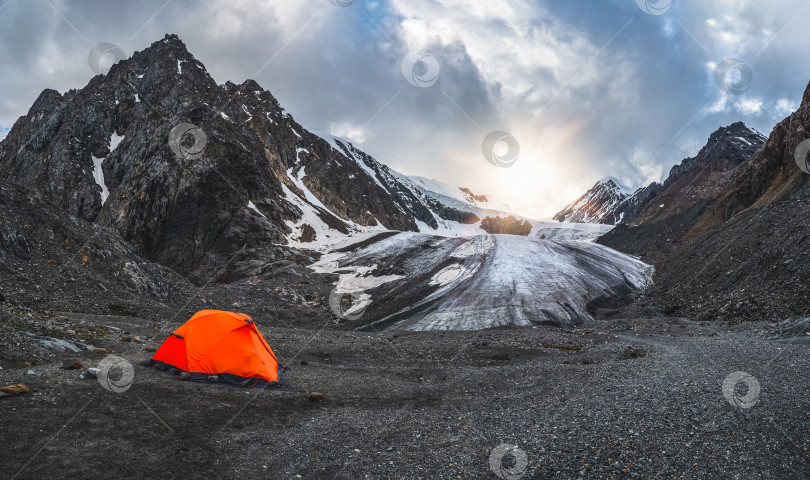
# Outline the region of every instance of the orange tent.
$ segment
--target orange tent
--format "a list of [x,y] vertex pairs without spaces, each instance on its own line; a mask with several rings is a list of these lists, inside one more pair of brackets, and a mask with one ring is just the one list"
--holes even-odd
[[279,361],[249,316],[244,314],[217,310],[204,310],[197,313],[168,337],[154,355],[150,364],[161,369],[177,369],[176,373],[187,372],[191,374],[191,380],[205,382],[219,382],[247,386],[266,386],[271,382],[276,383],[280,381]]

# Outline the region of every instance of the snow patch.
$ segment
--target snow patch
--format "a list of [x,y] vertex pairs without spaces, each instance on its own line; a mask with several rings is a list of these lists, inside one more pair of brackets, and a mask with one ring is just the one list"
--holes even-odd
[[309,150],[308,150],[305,148],[298,147],[296,150],[296,162],[299,163],[300,163],[299,153],[304,152],[307,154],[310,154]]
[[120,136],[113,132],[110,139],[109,144],[109,150],[111,154],[118,146],[124,138],[124,136]]
[[[93,176],[96,184],[100,186],[102,190],[101,193],[101,198],[102,206],[105,204],[109,196],[109,191],[106,184],[102,167],[103,162],[108,157],[100,158],[92,156],[94,167]],[[110,154],[115,150],[124,138],[124,136],[118,135],[114,132],[111,135],[108,146]]]
[[331,253],[323,256],[320,261],[308,267],[317,273],[339,274],[339,278],[333,293],[338,294],[350,293],[355,298],[351,309],[346,314],[365,309],[373,302],[371,296],[364,292],[405,277],[401,275],[389,275],[373,276],[372,274],[377,268],[376,264],[365,266],[340,266],[340,260],[345,257],[347,253]]
[[248,204],[248,208],[254,211],[260,215],[262,217],[266,219],[266,217],[256,206],[252,201],[249,201]]
[[308,202],[321,208],[327,211],[331,211],[303,184],[303,179],[305,176],[305,167],[300,168],[297,176],[293,175],[294,167],[287,170],[287,174],[291,181],[304,193],[305,197]]
[[441,285],[441,286],[449,284],[460,276],[462,269],[457,265],[451,265],[443,269],[435,274],[430,281],[429,285]]
[[102,207],[106,202],[106,201],[109,196],[109,192],[105,182],[103,170],[102,165],[104,158],[98,158],[93,156],[92,158],[94,165],[94,169],[93,176],[96,184],[100,186],[102,190],[101,193],[101,197]]
[[329,143],[332,148],[343,156],[346,156],[343,151],[338,144],[335,137],[331,135],[324,133],[325,132],[312,131],[312,133]]
[[484,254],[490,251],[494,247],[494,243],[490,237],[485,237],[485,241],[475,241],[475,239],[465,242],[454,250],[451,254],[452,258],[464,259],[473,254]]

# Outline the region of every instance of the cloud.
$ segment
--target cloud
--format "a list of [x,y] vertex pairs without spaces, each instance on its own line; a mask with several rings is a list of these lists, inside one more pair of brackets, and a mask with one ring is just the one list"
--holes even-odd
[[735,103],[735,109],[742,114],[750,116],[755,115],[762,114],[763,100],[758,98],[746,98],[740,100]]
[[799,103],[798,101],[785,98],[781,98],[777,100],[774,111],[776,115],[782,117],[787,116],[797,110]]

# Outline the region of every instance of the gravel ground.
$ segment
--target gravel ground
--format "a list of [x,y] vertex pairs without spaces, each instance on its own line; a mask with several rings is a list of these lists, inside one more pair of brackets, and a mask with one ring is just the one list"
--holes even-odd
[[[28,395],[0,398],[3,478],[437,478],[496,478],[489,461],[505,469],[500,478],[801,478],[810,477],[807,379],[810,373],[809,335],[773,337],[790,329],[772,323],[711,323],[672,318],[598,320],[584,328],[568,331],[545,326],[465,332],[403,332],[361,333],[336,329],[329,320],[320,328],[260,327],[280,358],[290,367],[287,390],[255,390],[182,382],[167,374],[136,364],[149,357],[170,326],[140,319],[67,314],[65,323],[79,322],[93,332],[93,324],[122,327],[121,333],[88,339],[87,343],[107,350],[79,352],[86,368],[112,353],[135,364],[133,386],[120,394],[105,390],[96,379],[79,379],[80,370],[60,369],[65,353],[43,348],[39,340],[26,336],[0,346],[0,385],[24,382],[34,390]],[[724,380],[734,371],[746,371],[758,381],[760,392],[738,386],[736,401],[756,400],[756,405],[735,406],[724,398]],[[494,449],[502,444],[516,445],[519,453],[490,459]],[[523,451],[527,465],[522,475],[508,475]],[[37,349],[42,350],[32,366],[24,359]],[[324,394],[321,402],[308,399],[313,390]]]

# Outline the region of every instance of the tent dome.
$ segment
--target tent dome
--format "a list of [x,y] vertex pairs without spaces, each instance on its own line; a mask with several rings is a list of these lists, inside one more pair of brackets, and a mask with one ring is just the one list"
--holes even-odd
[[191,374],[191,380],[203,382],[215,381],[244,386],[266,386],[280,381],[280,369],[278,360],[250,317],[246,314],[215,310],[204,310],[197,313],[168,337],[154,355],[150,363],[158,368],[167,369],[172,367]]

